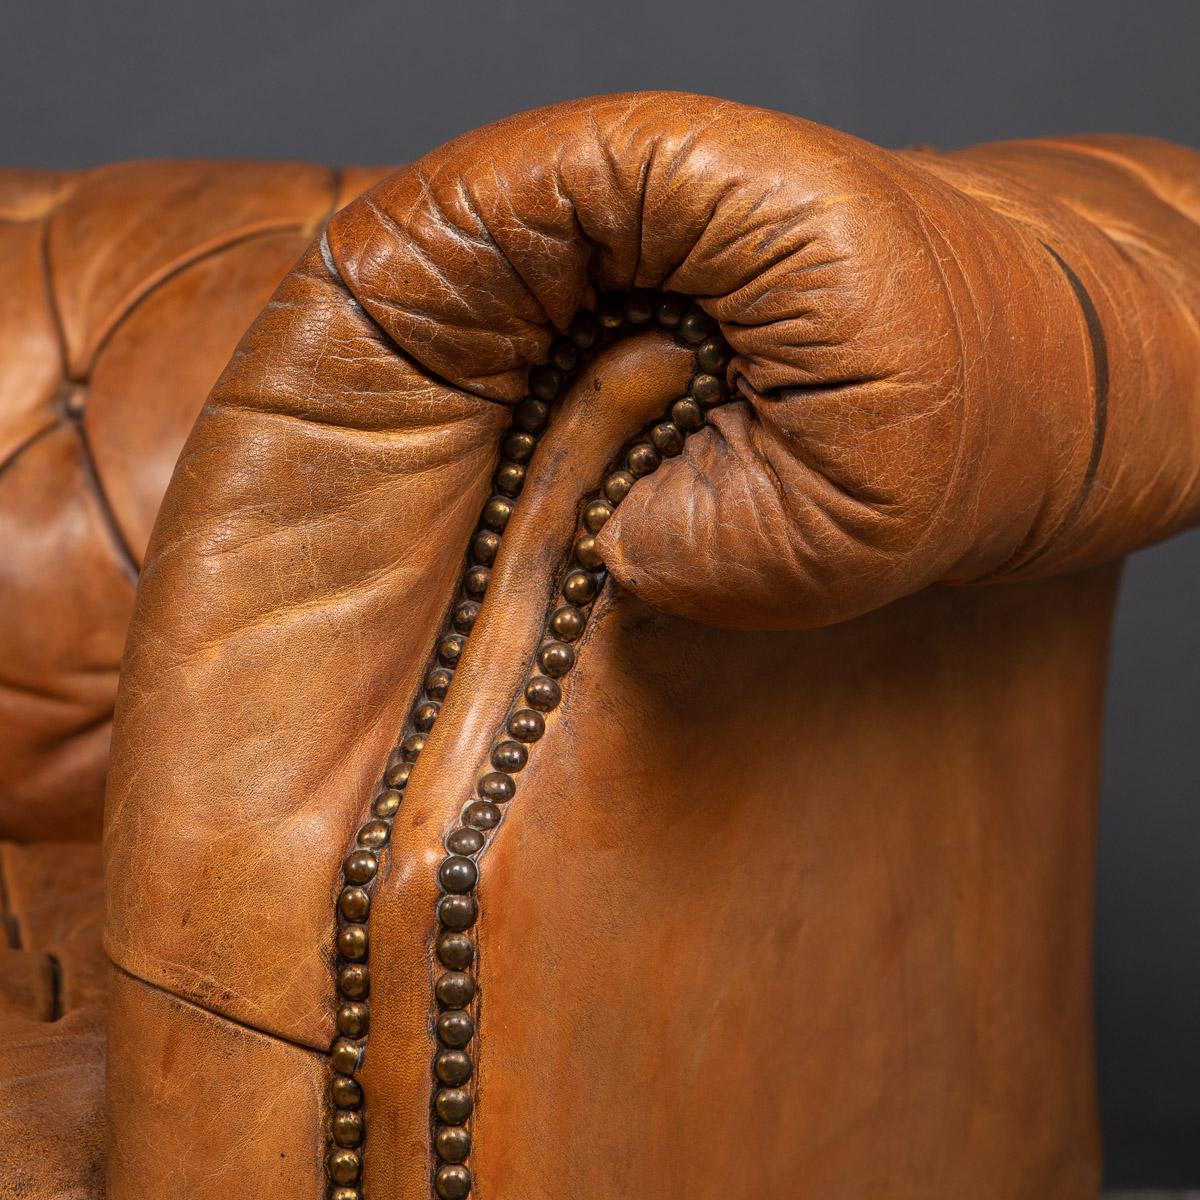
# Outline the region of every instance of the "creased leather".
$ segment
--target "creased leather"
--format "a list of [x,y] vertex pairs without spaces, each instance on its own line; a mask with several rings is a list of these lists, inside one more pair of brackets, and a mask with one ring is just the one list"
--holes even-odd
[[381,175],[380,170],[259,163],[142,162],[75,172],[0,170],[0,599],[0,898],[4,903],[4,936],[0,941],[0,1197],[24,1200],[96,1200],[103,1192],[105,1136],[103,1102],[108,967],[101,945],[100,814],[117,677],[137,572],[163,492],[189,428],[238,339],[328,214]]
[[[615,580],[530,781],[523,811],[481,882],[484,1006],[478,1194],[561,1195],[583,1172],[595,1194],[672,1195],[671,1094],[703,1081],[681,1113],[709,1173],[688,1178],[700,1195],[786,1194],[805,1163],[849,1198],[902,1178],[901,1196],[955,1195],[982,1178],[981,1197],[1086,1196],[1098,1180],[1084,933],[1090,886],[1090,817],[1112,569],[1053,580],[1180,528],[1196,518],[1195,280],[1188,155],[1142,141],[1070,148],[1044,177],[1042,145],[941,156],[891,153],[801,120],[704,98],[652,93],[559,105],[470,134],[392,176],[341,212],[276,293],[218,382],[181,455],[148,548],[121,680],[107,812],[108,952],[131,978],[110,1032],[116,1048],[197,1011],[289,1044],[277,1062],[325,1048],[333,1032],[332,933],[338,870],[429,659],[526,369],[597,289],[661,287],[699,297],[736,352],[729,374],[741,397],[623,504],[600,540]],[[507,697],[495,681],[450,700],[411,782],[371,922],[373,998],[367,1178],[411,1200],[428,1193],[429,943],[439,846]],[[490,591],[462,677],[508,655],[518,674],[542,615],[519,600],[553,596],[556,549],[543,545],[520,583]],[[129,1076],[114,1076],[109,1095],[115,1141],[162,1137],[195,1119],[193,1097],[172,1092],[139,1109]],[[211,1121],[172,1181],[179,1198],[199,1198],[244,1142],[240,1128]],[[701,985],[731,972],[729,1012],[688,993],[689,1036],[655,1037],[671,1013],[673,946],[686,946]],[[597,1158],[589,1122],[563,1130],[546,1067],[604,1080],[582,1108],[616,1114]],[[782,1111],[738,1143],[770,1057],[754,1003],[780,1023]],[[530,494],[557,495],[546,528],[569,525],[567,448],[531,467]],[[714,792],[694,762],[663,781],[656,756],[679,753],[674,722],[693,718],[687,744],[721,756]],[[927,800],[943,837],[904,824],[846,886],[883,813],[921,814]],[[628,882],[674,851],[668,887],[649,922]],[[596,395],[626,394],[641,348],[625,348],[595,376]],[[886,953],[896,1004],[862,999],[874,947]],[[113,1160],[111,1200],[139,1193],[137,1155]],[[323,1129],[318,1090],[303,1079],[294,1089],[302,1129]],[[252,1110],[277,1074],[222,1074]],[[782,863],[786,888],[737,887],[764,860]],[[617,836],[602,819],[611,804],[627,830],[645,808],[656,837]],[[551,984],[563,973],[571,996],[612,1010],[558,1012]],[[922,711],[947,743],[893,737]],[[934,583],[1021,582],[1011,590],[940,589],[885,607]],[[863,1056],[864,1076],[838,1077],[839,1037]],[[962,1119],[963,1141],[938,1143],[949,1096]],[[789,812],[801,814],[808,838],[776,854]],[[760,688],[735,722],[710,700]],[[1032,764],[1047,745],[1061,768],[1033,791]],[[763,1156],[745,1173],[744,1147],[781,1149],[782,1182]],[[965,854],[979,869],[960,886],[935,886]],[[699,644],[722,686],[686,675]],[[586,455],[605,462],[622,440],[609,428]],[[766,997],[753,990],[760,951],[773,955]],[[698,635],[681,617],[756,631]],[[831,1039],[822,1049],[805,1042],[808,1008]],[[291,1197],[295,1177],[262,1183],[261,1196]],[[618,960],[628,920],[640,974]],[[489,1075],[512,1115],[483,1107]],[[518,579],[521,564],[502,549],[496,576]],[[753,909],[781,892],[809,907]],[[911,671],[878,670],[901,644]],[[591,988],[594,950],[614,990]],[[995,948],[1024,969],[996,975]],[[788,1072],[808,1049],[819,1073]],[[814,723],[841,751],[822,757]],[[315,1156],[298,1174],[321,1189]],[[574,870],[575,842],[595,856]],[[813,679],[828,693],[793,697]]]
[[[514,400],[525,368],[594,288],[662,287],[699,297],[737,353],[729,373],[746,402],[729,408],[617,516],[601,537],[608,564],[623,584],[660,608],[703,621],[746,627],[805,627],[847,618],[938,581],[970,582],[1002,572],[1034,577],[1104,561],[1195,522],[1199,511],[1200,235],[1193,217],[1154,190],[1162,158],[1181,176],[1198,169],[1195,153],[1143,139],[982,147],[954,156],[893,153],[797,118],[691,96],[633,95],[573,103],[522,115],[456,140],[385,183],[334,221],[329,236],[363,303],[396,342],[434,373],[483,396]],[[1092,356],[1078,299],[1054,254],[1060,255],[1089,289],[1109,348],[1108,430],[1098,473],[1088,482],[1096,409]],[[1086,485],[1084,506],[1062,529]]]

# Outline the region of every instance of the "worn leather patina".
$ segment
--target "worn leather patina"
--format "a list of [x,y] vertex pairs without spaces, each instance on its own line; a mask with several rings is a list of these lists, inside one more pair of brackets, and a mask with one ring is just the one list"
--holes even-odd
[[[894,153],[789,115],[681,94],[642,93],[561,104],[475,131],[383,179],[332,217],[328,176],[287,237],[294,265],[245,334],[193,425],[161,504],[150,486],[131,558],[142,565],[117,704],[105,821],[108,1196],[380,1199],[547,1197],[1094,1198],[1100,1178],[1091,1021],[1092,842],[1107,635],[1122,555],[1195,523],[1200,505],[1200,157],[1155,139],[1097,136]],[[200,327],[213,307],[242,329],[284,265],[235,284],[230,248],[205,260],[239,303],[188,305]],[[39,837],[66,792],[49,786],[14,837]],[[190,337],[164,322],[172,352],[187,357]]]

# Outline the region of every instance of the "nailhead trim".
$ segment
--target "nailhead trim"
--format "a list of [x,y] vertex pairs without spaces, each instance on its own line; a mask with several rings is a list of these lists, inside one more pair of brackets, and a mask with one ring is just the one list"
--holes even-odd
[[623,335],[657,327],[695,350],[696,367],[686,395],[675,400],[665,415],[630,442],[580,512],[572,559],[559,585],[560,598],[547,616],[545,636],[535,656],[535,667],[505,721],[477,784],[478,797],[469,801],[445,841],[448,856],[439,863],[436,956],[444,970],[434,982],[436,1052],[433,1061],[433,1140],[432,1195],[439,1200],[467,1200],[473,1184],[469,1165],[474,1064],[470,1049],[479,1019],[474,945],[470,932],[477,919],[478,862],[517,791],[515,776],[527,765],[531,748],[545,735],[547,718],[562,701],[562,683],[578,660],[575,647],[607,576],[593,540],[635,483],[682,450],[687,435],[703,427],[705,409],[728,399],[720,375],[730,355],[713,319],[677,295],[635,292],[601,297],[594,311],[582,310],[551,343],[548,361],[529,370],[529,395],[514,406],[511,426],[501,441],[501,461],[468,551],[469,561],[420,693],[386,767],[379,790],[344,862],[337,906],[337,1037],[329,1050],[332,1073],[328,1200],[362,1200],[361,1171],[367,1129],[364,1096],[355,1076],[365,1052],[370,1017],[368,920],[376,878],[409,777],[436,720],[484,598],[503,533],[525,482],[526,468],[551,417],[551,407],[566,391],[585,358]]

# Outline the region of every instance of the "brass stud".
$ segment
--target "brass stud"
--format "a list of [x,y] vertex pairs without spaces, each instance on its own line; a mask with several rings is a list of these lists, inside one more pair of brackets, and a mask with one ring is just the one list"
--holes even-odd
[[597,582],[595,576],[588,572],[576,569],[569,572],[563,582],[562,591],[564,598],[573,603],[581,605],[590,602],[595,596],[597,592]]
[[553,338],[550,344],[548,355],[549,361],[565,373],[569,374],[575,370],[578,364],[578,351],[569,339],[560,335]]
[[378,860],[375,854],[368,850],[359,849],[351,853],[345,860],[343,866],[343,873],[346,879],[353,883],[365,883],[371,880],[377,872]]
[[717,374],[723,369],[728,360],[726,346],[720,338],[709,338],[700,345],[696,352],[696,362],[702,371],[712,374]]
[[482,522],[488,529],[497,533],[502,533],[511,517],[514,508],[512,500],[501,496],[494,496],[485,504],[482,516]]
[[336,1187],[331,1189],[326,1200],[362,1200],[362,1194],[357,1187]]
[[369,993],[369,973],[366,964],[357,963],[343,966],[338,970],[338,989],[340,994],[347,999],[364,999]]
[[627,464],[629,473],[638,478],[648,475],[657,469],[661,461],[661,457],[657,449],[649,443],[641,442],[633,446],[627,454]]
[[505,739],[496,744],[493,748],[491,754],[491,763],[498,770],[511,774],[518,772],[526,765],[528,758],[528,752],[525,746],[510,739]]
[[447,895],[442,897],[437,906],[439,920],[444,927],[457,932],[461,932],[471,927],[477,918],[477,905],[470,895]]
[[375,819],[364,824],[357,833],[357,841],[360,846],[371,849],[379,849],[386,845],[390,837],[390,826],[383,820]]
[[548,642],[541,647],[538,657],[538,661],[542,671],[547,675],[554,678],[561,678],[569,672],[575,663],[575,651],[571,646],[560,642]]
[[464,970],[471,965],[474,957],[474,947],[470,938],[461,933],[445,933],[439,939],[437,945],[438,958],[445,966],[453,970]]
[[357,924],[344,926],[338,933],[337,942],[338,950],[342,957],[351,961],[358,961],[366,957],[368,947],[367,930],[365,926]]
[[604,566],[604,562],[596,548],[595,536],[591,534],[586,534],[578,538],[574,547],[574,556],[576,561],[587,570],[599,570]]
[[349,922],[364,922],[369,914],[370,904],[370,895],[364,888],[357,886],[351,886],[343,889],[339,898],[339,907],[342,914]]
[[608,476],[604,484],[604,494],[611,503],[615,505],[619,504],[628,493],[635,481],[635,477],[630,472],[623,470],[619,470]]
[[535,676],[527,684],[525,690],[525,697],[531,707],[542,712],[548,712],[554,709],[561,700],[561,689],[559,685],[554,679],[543,676]]
[[675,402],[672,406],[670,412],[672,421],[685,433],[694,432],[703,426],[705,419],[703,410],[695,400],[685,397]]
[[613,506],[606,500],[594,500],[587,505],[583,512],[583,523],[589,532],[594,534],[600,531],[613,513]]
[[623,323],[625,314],[623,304],[617,296],[602,296],[595,309],[597,319],[603,328],[611,330],[619,329]]
[[549,408],[545,401],[534,396],[526,396],[514,407],[513,422],[518,430],[533,434],[539,433],[547,424],[549,417]]
[[327,1163],[327,1171],[333,1182],[339,1184],[353,1184],[358,1181],[361,1169],[361,1157],[355,1150],[347,1149],[339,1149],[330,1154]]
[[401,744],[401,751],[405,760],[411,763],[415,762],[424,748],[426,741],[425,734],[415,733],[405,737]]
[[434,667],[426,674],[424,689],[427,695],[432,699],[440,701],[444,699],[452,680],[452,672],[444,667]]
[[471,1190],[472,1178],[470,1171],[464,1165],[443,1165],[435,1174],[434,1187],[439,1200],[467,1200]]
[[473,1069],[473,1064],[468,1054],[461,1050],[443,1050],[435,1057],[434,1072],[439,1082],[445,1085],[454,1087],[463,1085],[470,1079]]
[[589,350],[595,345],[601,334],[600,326],[594,314],[586,310],[582,310],[573,317],[568,326],[567,335],[571,342],[578,350],[585,351]]
[[538,740],[545,733],[545,723],[541,713],[525,708],[516,711],[510,716],[507,725],[508,732],[518,741],[530,743]]
[[666,329],[674,329],[678,327],[687,309],[687,301],[682,297],[675,295],[669,295],[661,298],[658,302],[655,312],[655,319],[660,326]]
[[338,1037],[334,1042],[331,1048],[331,1061],[335,1071],[343,1075],[353,1075],[359,1065],[361,1058],[360,1048],[355,1042],[343,1037]]
[[564,642],[573,642],[582,634],[586,621],[584,614],[576,607],[567,605],[556,609],[550,620],[550,626],[556,636]]
[[522,489],[526,474],[525,469],[522,465],[512,462],[505,462],[500,465],[495,475],[495,486],[498,491],[510,497],[517,497]]
[[464,578],[464,589],[471,598],[477,600],[482,599],[486,591],[490,576],[490,569],[480,566],[475,566],[468,570]]
[[436,1113],[441,1120],[452,1125],[461,1124],[470,1116],[473,1106],[472,1098],[469,1092],[461,1088],[441,1088],[436,1093],[434,1103]]
[[485,774],[479,781],[478,789],[482,798],[498,803],[504,803],[510,801],[515,793],[515,782],[508,774],[498,771],[493,771]]
[[444,1012],[437,1019],[437,1036],[443,1044],[452,1048],[460,1048],[468,1044],[474,1035],[474,1021],[466,1010],[457,1009]]
[[679,333],[684,342],[690,345],[697,346],[707,339],[714,325],[710,317],[698,308],[691,308],[682,318],[679,324]]
[[478,870],[473,860],[462,855],[451,855],[440,864],[438,878],[442,887],[449,893],[464,893],[470,891],[478,879]]
[[630,324],[641,325],[650,322],[654,314],[653,302],[648,294],[642,291],[635,291],[626,298],[624,305],[624,312],[625,318]]
[[501,811],[495,804],[484,800],[477,800],[468,804],[463,811],[462,817],[464,825],[478,830],[485,831],[494,828],[500,821]]
[[455,606],[452,616],[452,624],[456,632],[465,636],[471,632],[480,612],[480,605],[475,601],[470,600],[461,602]]
[[464,639],[460,635],[450,634],[440,640],[438,648],[438,656],[443,665],[453,667],[458,661],[461,656],[465,643]]
[[493,564],[500,547],[501,540],[498,534],[490,530],[481,530],[475,536],[472,543],[472,560],[481,565],[489,566]]
[[463,1161],[468,1157],[471,1147],[471,1137],[467,1130],[459,1126],[445,1126],[438,1129],[435,1140],[436,1153],[443,1162],[458,1163]]
[[475,996],[475,985],[470,975],[463,971],[451,971],[441,975],[436,982],[435,989],[437,998],[441,1004],[449,1008],[465,1008]]
[[388,819],[393,818],[398,811],[404,793],[394,789],[387,789],[379,794],[372,803],[372,811],[376,817]]
[[451,832],[446,841],[446,848],[452,853],[467,856],[475,854],[483,847],[485,840],[482,834],[478,830],[461,827]]
[[558,398],[565,381],[563,370],[551,363],[543,363],[532,368],[528,374],[529,389],[532,395],[542,401],[551,402]]
[[428,732],[434,725],[440,710],[440,704],[435,701],[425,701],[418,705],[413,714],[413,723],[420,732]]
[[330,1092],[332,1101],[336,1108],[351,1109],[360,1107],[363,1096],[361,1086],[351,1076],[335,1075],[331,1083]]
[[361,1112],[344,1110],[335,1113],[333,1119],[333,1136],[336,1144],[343,1147],[356,1147],[360,1145],[363,1139],[363,1121]]
[[349,1038],[361,1038],[366,1034],[369,1023],[369,1009],[366,1003],[358,1001],[353,1001],[340,1006],[337,1015],[337,1024],[339,1032]]
[[684,438],[682,431],[673,423],[668,421],[657,424],[651,432],[651,442],[663,457],[675,457],[683,450]]
[[720,379],[716,375],[701,373],[692,377],[690,385],[690,394],[693,399],[706,407],[714,405],[722,398],[722,388]]

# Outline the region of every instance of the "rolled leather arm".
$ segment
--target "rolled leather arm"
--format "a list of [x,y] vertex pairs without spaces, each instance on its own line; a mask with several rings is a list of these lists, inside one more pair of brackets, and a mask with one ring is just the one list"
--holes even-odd
[[1197,234],[1196,153],[1143,138],[1002,144],[951,155],[895,154],[797,118],[697,98],[615,98],[526,115],[449,144],[335,220],[329,247],[350,288],[390,337],[428,371],[461,390],[510,403],[522,393],[524,371],[595,289],[656,288],[693,295],[718,322],[735,353],[728,375],[745,403],[730,407],[616,517],[601,539],[606,560],[619,581],[658,607],[697,619],[742,627],[798,627],[845,619],[935,582],[1041,575],[1102,562],[1189,525],[1200,507],[1200,337],[1200,239]]
[[[327,1150],[365,1167],[368,1195],[428,1194],[434,950],[442,845],[528,678],[584,501],[626,444],[686,387],[693,353],[660,332],[605,351],[573,384],[530,464],[465,651],[448,625],[468,552],[491,561],[475,541],[512,412],[576,315],[610,292],[693,297],[729,345],[729,401],[620,503],[596,545],[617,583],[665,611],[719,625],[790,629],[841,621],[937,582],[970,583],[1048,575],[1106,560],[1195,520],[1200,443],[1195,317],[1199,271],[1190,152],[1137,140],[1021,144],[953,155],[895,154],[793,117],[690,96],[650,94],[581,101],[514,118],[455,141],[379,185],[341,212],[290,275],[236,352],[185,446],[148,551],[122,675],[106,817],[107,945],[114,962],[111,1194],[223,1195],[253,1177],[260,1196],[305,1196],[319,1186]],[[370,1047],[363,1066],[372,1149],[336,1148],[327,1050],[364,1018],[333,985],[348,910],[338,899],[367,868],[352,856],[376,844],[381,884],[370,903]],[[656,799],[635,785],[649,752],[633,708],[607,720],[627,821]],[[509,853],[485,860],[512,908],[542,909],[520,890],[521,828]],[[763,788],[721,802],[766,822],[779,793]],[[619,677],[635,657],[636,623],[599,659]],[[546,727],[568,740],[584,670]],[[571,840],[584,816],[568,806],[541,813]],[[521,774],[522,793],[535,794],[566,754]],[[545,1066],[536,1045],[510,1052],[531,1076]],[[398,815],[392,794],[419,756]],[[682,669],[675,661],[654,668],[664,688]],[[495,1028],[505,1048],[523,1032],[511,1022]],[[161,1083],[163,1062],[188,1064]],[[495,908],[495,937],[513,934]]]

